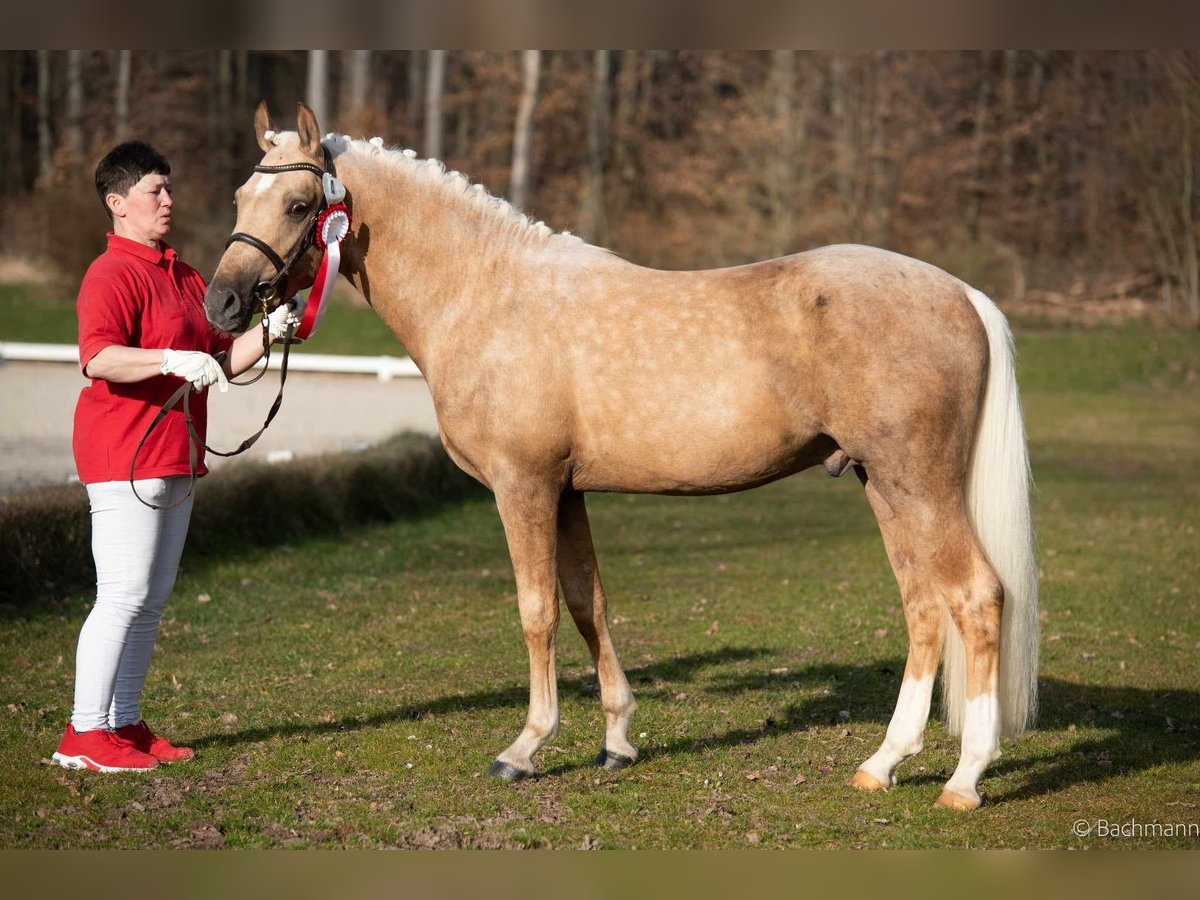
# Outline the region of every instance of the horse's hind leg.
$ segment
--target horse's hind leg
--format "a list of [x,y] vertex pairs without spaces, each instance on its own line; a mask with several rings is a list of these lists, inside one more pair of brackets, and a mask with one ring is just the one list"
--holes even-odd
[[559,613],[554,567],[559,490],[555,485],[538,483],[530,479],[495,485],[497,505],[504,526],[516,580],[520,617],[530,661],[530,701],[526,723],[518,739],[499,755],[489,770],[489,774],[513,781],[534,774],[533,756],[557,733],[559,722],[555,662],[555,644]]
[[961,574],[957,590],[951,593],[948,604],[952,621],[962,637],[966,654],[964,704],[961,714],[962,734],[960,762],[935,805],[944,808],[968,810],[976,808],[982,803],[976,786],[984,771],[1000,754],[1001,714],[999,696],[999,657],[1004,590],[1000,580],[977,541],[972,540],[969,554],[960,569]]
[[895,784],[895,771],[899,763],[922,750],[924,730],[929,716],[932,690],[940,653],[943,606],[930,567],[923,562],[919,539],[914,540],[916,523],[909,521],[910,515],[898,515],[878,491],[876,484],[868,480],[866,493],[878,520],[887,553],[900,588],[909,638],[909,649],[903,679],[894,713],[882,744],[873,756],[861,765],[851,780],[851,786],[867,790],[887,789]]
[[559,508],[557,553],[558,573],[568,608],[590,651],[597,673],[606,720],[605,740],[595,763],[611,770],[629,766],[637,757],[637,751],[628,740],[627,732],[636,704],[612,642],[607,620],[607,605],[598,570],[583,494],[569,489],[563,496]]
[[910,651],[897,706],[882,747],[858,770],[852,783],[865,788],[887,787],[893,783],[895,765],[920,749],[940,647],[939,625],[945,609],[964,640],[967,656],[966,710],[960,763],[938,801],[937,806],[971,810],[981,803],[976,784],[986,767],[999,755],[998,659],[1003,590],[978,541],[957,491],[941,495],[944,499],[911,500],[915,493],[893,492],[872,480],[867,487],[902,594],[910,633]]

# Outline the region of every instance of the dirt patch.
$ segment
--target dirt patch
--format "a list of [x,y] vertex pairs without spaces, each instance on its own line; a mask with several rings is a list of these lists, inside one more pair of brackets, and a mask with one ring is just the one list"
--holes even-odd
[[220,826],[216,823],[205,821],[201,821],[191,824],[189,831],[189,836],[172,842],[171,847],[181,849],[223,849],[225,845],[225,836]]
[[397,845],[410,849],[462,849],[464,845],[462,833],[450,826],[434,826],[429,828],[424,828],[401,838]]

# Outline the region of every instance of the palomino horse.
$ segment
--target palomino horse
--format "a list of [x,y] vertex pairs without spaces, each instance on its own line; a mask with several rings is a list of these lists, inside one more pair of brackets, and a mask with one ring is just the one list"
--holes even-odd
[[[556,579],[597,669],[607,726],[598,764],[620,769],[638,757],[627,735],[635,703],[613,645],[584,499],[585,491],[704,495],[749,489],[822,463],[835,475],[852,466],[862,479],[901,591],[910,645],[897,705],[881,746],[853,775],[852,785],[872,791],[891,787],[897,765],[921,749],[940,655],[948,726],[962,737],[961,760],[936,805],[967,810],[980,805],[977,780],[999,753],[999,737],[1028,728],[1035,714],[1038,622],[1027,453],[1007,321],[988,297],[934,266],[866,246],[832,246],[750,265],[708,271],[670,272],[643,268],[528,218],[436,161],[331,134],[322,142],[314,115],[301,103],[297,132],[275,134],[260,103],[255,127],[265,166],[308,165],[254,175],[237,192],[237,227],[285,256],[300,244],[322,197],[320,175],[328,155],[346,189],[354,223],[342,249],[340,272],[364,295],[410,353],[428,383],[445,447],[456,463],[494,492],[514,568],[520,617],[530,661],[530,703],[525,727],[491,767],[491,774],[513,780],[535,772],[534,756],[556,733],[559,721],[554,658],[559,609]],[[256,309],[255,285],[277,274],[259,247],[238,241],[226,250],[205,297],[209,320],[227,333],[244,329]],[[284,297],[311,283],[318,254],[310,248],[284,282]]]

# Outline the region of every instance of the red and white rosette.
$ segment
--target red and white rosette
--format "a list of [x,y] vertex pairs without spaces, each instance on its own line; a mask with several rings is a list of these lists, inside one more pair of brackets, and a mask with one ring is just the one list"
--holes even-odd
[[294,336],[302,341],[316,332],[322,320],[340,265],[340,242],[348,235],[351,225],[349,210],[343,203],[336,203],[326,208],[318,217],[314,239],[317,246],[324,251],[301,321]]

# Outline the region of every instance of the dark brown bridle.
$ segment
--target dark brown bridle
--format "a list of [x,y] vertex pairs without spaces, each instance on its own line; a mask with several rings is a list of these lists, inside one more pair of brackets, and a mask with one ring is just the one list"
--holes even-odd
[[[244,232],[233,232],[227,241],[226,249],[235,242],[245,243],[255,248],[269,260],[277,271],[271,279],[259,281],[253,291],[254,298],[259,301],[265,313],[269,303],[278,297],[278,286],[286,277],[296,262],[313,244],[317,220],[329,203],[323,190],[321,202],[310,217],[301,238],[285,260],[269,244],[257,237]],[[299,171],[311,172],[321,181],[325,175],[335,176],[332,155],[328,149],[322,145],[324,168],[308,162],[302,162],[278,165],[256,165],[253,170],[258,173],[271,174]]]

